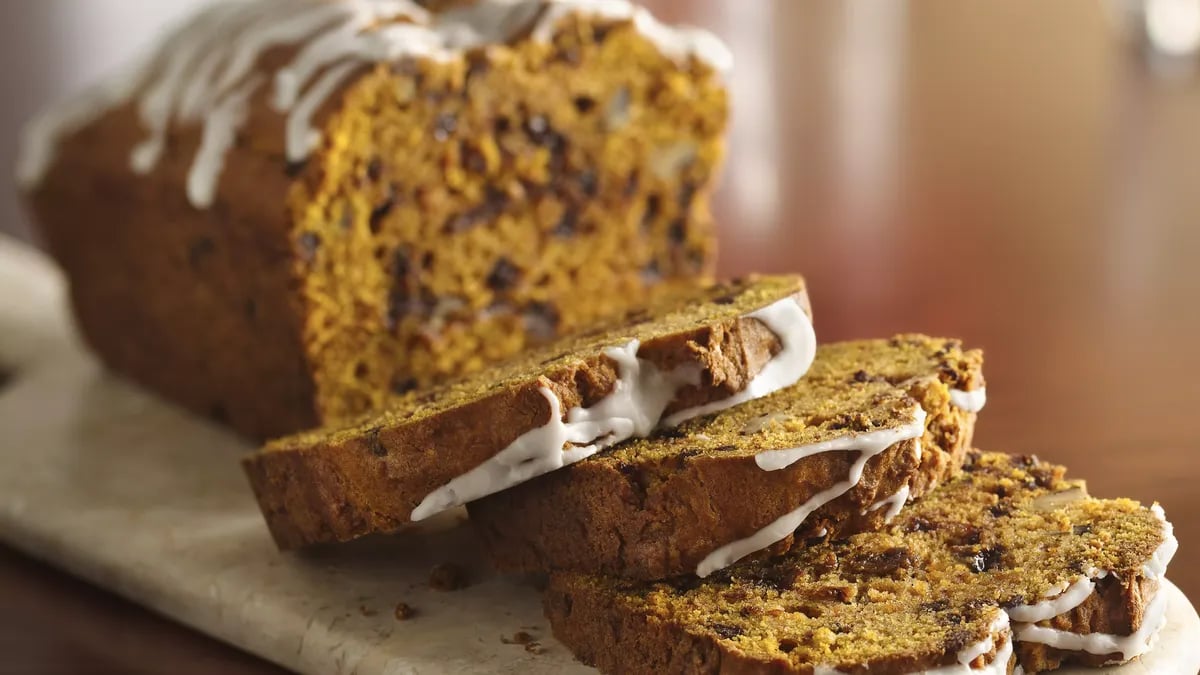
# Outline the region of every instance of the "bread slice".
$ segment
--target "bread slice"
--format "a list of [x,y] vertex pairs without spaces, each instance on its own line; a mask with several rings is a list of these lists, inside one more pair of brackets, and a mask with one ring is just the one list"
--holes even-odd
[[695,289],[626,316],[616,324],[587,331],[450,386],[411,395],[405,405],[338,428],[329,428],[276,440],[243,463],[275,541],[283,548],[396,531],[409,523],[587,457],[603,447],[651,432],[665,415],[667,424],[764,395],[794,383],[810,366],[816,347],[802,278],[790,276],[756,278]]
[[1158,506],[1148,509],[1130,500],[1099,500],[1087,496],[1083,483],[1063,480],[1063,468],[1026,457],[971,452],[964,471],[903,512],[888,528],[796,550],[782,558],[737,565],[704,580],[688,575],[669,582],[645,583],[574,573],[556,573],[550,578],[544,605],[555,635],[583,661],[611,673],[763,673],[900,675],[919,672],[1008,674],[1019,664],[1028,674],[1075,662],[1094,665],[1131,659],[1145,651],[1162,622],[1164,597],[1156,590],[1177,543]]
[[653,580],[683,573],[707,574],[764,548],[777,554],[822,533],[835,537],[879,527],[916,496],[955,472],[971,442],[975,413],[954,404],[955,392],[983,392],[982,355],[978,350],[964,350],[958,341],[908,335],[887,339],[821,345],[808,375],[794,386],[767,397],[610,450],[564,470],[472,504],[470,514],[496,566],[505,571],[571,570]]

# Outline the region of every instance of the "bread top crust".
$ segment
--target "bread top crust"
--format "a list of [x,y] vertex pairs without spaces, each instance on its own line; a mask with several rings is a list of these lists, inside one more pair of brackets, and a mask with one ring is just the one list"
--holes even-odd
[[[1007,672],[1007,663],[986,670],[1015,631],[1019,639],[1038,639],[1023,625],[1061,623],[1103,590],[1111,596],[1074,619],[1075,631],[1134,635],[1150,620],[1145,611],[1174,549],[1174,538],[1160,511],[1126,499],[1101,500],[1088,497],[1083,482],[1064,480],[1064,468],[1028,457],[972,452],[961,477],[947,482],[901,514],[888,528],[797,550],[782,559],[738,565],[703,581],[692,578],[649,584],[561,572],[552,577],[546,605],[557,632],[570,643],[579,641],[572,619],[559,611],[562,598],[582,599],[581,608],[598,608],[625,617],[637,617],[717,648],[726,660],[772,667],[772,672],[904,674],[966,662],[980,672]],[[1148,629],[1124,652],[1106,655],[1115,660],[1127,659],[1145,647]]]

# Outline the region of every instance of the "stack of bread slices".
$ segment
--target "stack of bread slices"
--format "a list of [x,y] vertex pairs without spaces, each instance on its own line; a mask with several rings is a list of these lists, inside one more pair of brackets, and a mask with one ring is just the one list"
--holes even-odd
[[916,335],[817,345],[802,278],[778,275],[703,286],[447,385],[411,394],[404,404],[354,422],[273,441],[244,464],[275,540],[284,549],[402,531],[434,514],[465,504],[486,551],[500,571],[548,574],[545,608],[556,636],[585,662],[612,673],[768,672],[773,673],[1033,673],[1073,664],[1099,665],[1130,660],[1145,652],[1164,622],[1165,596],[1158,589],[1177,542],[1161,510],[1126,500],[1095,500],[1060,467],[1029,458],[972,449],[973,424],[985,400],[981,353],[955,340]]

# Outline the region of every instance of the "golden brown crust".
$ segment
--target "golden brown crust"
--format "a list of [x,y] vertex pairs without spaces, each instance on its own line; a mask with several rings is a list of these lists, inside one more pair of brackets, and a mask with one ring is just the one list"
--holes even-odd
[[[920,336],[821,346],[810,373],[793,388],[611,451],[470,505],[471,518],[496,566],[510,572],[571,570],[653,580],[694,571],[706,555],[730,542],[747,537],[808,501],[816,494],[846,480],[858,452],[840,451],[811,455],[781,470],[765,471],[756,464],[755,453],[844,437],[854,432],[847,424],[868,424],[857,431],[892,428],[910,421],[917,402],[929,413],[919,452],[916,439],[898,442],[868,462],[856,488],[810,515],[800,530],[766,551],[778,555],[823,532],[833,538],[882,526],[889,508],[870,508],[908,486],[913,499],[957,471],[972,437],[975,415],[952,406],[948,388],[961,381],[982,382],[980,353],[953,342]],[[765,442],[761,431],[747,436],[743,425],[763,417],[804,420],[799,429],[781,431]],[[947,360],[956,366],[943,372]]]
[[[569,647],[580,661],[605,673],[682,673],[703,673],[736,672],[728,668],[734,664],[726,662],[727,651],[720,649],[718,641],[709,636],[691,634],[670,623],[622,610],[617,596],[600,587],[582,585],[572,588],[552,583],[545,592],[543,600],[545,613],[558,640]],[[637,663],[630,658],[630,654],[637,654]]]
[[[172,124],[160,163],[144,177],[130,171],[130,151],[147,136],[134,103],[125,103],[63,139],[49,173],[28,196],[34,219],[70,281],[71,298],[82,334],[107,365],[193,410],[213,417],[256,439],[270,438],[381,407],[406,392],[474,369],[626,309],[641,298],[711,275],[714,243],[707,198],[722,150],[726,97],[719,77],[700,63],[668,60],[626,23],[571,19],[548,44],[522,39],[445,63],[368,64],[314,114],[324,142],[305,162],[289,165],[284,156],[285,119],[270,106],[271,87],[263,86],[250,99],[248,119],[226,157],[213,206],[198,210],[187,201],[187,175],[202,135],[197,123]],[[269,49],[256,68],[267,76],[296,56],[296,46]],[[603,118],[611,101],[638,108],[621,129],[608,129]],[[688,159],[656,174],[656,157],[685,145]]]
[[547,423],[551,405],[538,389],[548,387],[560,401],[562,415],[575,406],[590,406],[610,392],[619,375],[615,362],[602,351],[636,336],[642,341],[637,355],[666,372],[689,363],[701,368],[700,385],[681,388],[667,412],[725,398],[743,389],[779,347],[778,337],[747,313],[781,299],[794,298],[806,306],[802,282],[798,277],[770,277],[708,288],[673,301],[675,312],[663,312],[645,323],[622,325],[597,334],[573,337],[448,387],[411,398],[409,406],[371,416],[346,428],[337,427],[281,439],[243,462],[272,534],[282,548],[350,539],[370,533],[397,531],[407,525],[412,511],[426,495],[492,457],[524,433]]
[[[229,156],[229,179],[213,208],[201,212],[188,203],[184,189],[189,163],[199,143],[199,129],[179,129],[156,172],[140,177],[129,170],[129,150],[144,137],[132,104],[112,111],[62,143],[56,164],[28,201],[47,246],[67,275],[77,326],[90,347],[112,368],[194,411],[230,425],[254,439],[314,425],[318,421],[312,380],[302,348],[303,310],[292,291],[298,282],[293,265],[294,256],[282,207],[290,180],[280,168],[281,156],[238,147]],[[271,117],[253,119],[246,133],[271,139],[282,134],[282,122]]]
[[929,493],[884,529],[797,550],[774,560],[743,563],[703,580],[685,576],[654,583],[567,572],[552,573],[545,597],[545,610],[556,636],[584,661],[606,672],[635,673],[673,672],[688,673],[742,672],[811,674],[817,665],[853,674],[903,675],[957,662],[965,652],[990,636],[994,642],[971,662],[977,667],[993,661],[1014,634],[1016,657],[1008,662],[1010,671],[1018,661],[1030,673],[1074,663],[1096,665],[1121,655],[1087,655],[1031,645],[1006,615],[1017,607],[1053,596],[1097,570],[1108,572],[1089,599],[1042,624],[1077,633],[1133,634],[1142,628],[1158,583],[1144,576],[1143,568],[1167,536],[1157,515],[1130,500],[1098,500],[1087,497],[1080,483],[1063,480],[1063,469],[1026,457],[973,453],[968,456],[965,473]]

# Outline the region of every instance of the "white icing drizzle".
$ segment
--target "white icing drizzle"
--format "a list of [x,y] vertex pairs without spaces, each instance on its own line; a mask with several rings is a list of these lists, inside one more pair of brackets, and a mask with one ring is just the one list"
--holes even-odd
[[148,58],[134,63],[109,80],[92,86],[76,96],[62,101],[29,120],[23,127],[20,135],[15,174],[19,187],[26,190],[35,188],[42,180],[54,161],[57,147],[62,138],[88,125],[109,109],[128,99],[143,82],[149,61]]
[[968,412],[976,413],[982,410],[985,406],[987,397],[986,392],[986,388],[981,387],[977,389],[966,391],[958,389],[950,389],[950,398],[952,405]]
[[[581,460],[603,449],[628,438],[647,435],[655,428],[667,406],[682,386],[699,384],[700,368],[693,363],[662,373],[652,362],[636,357],[640,342],[635,339],[623,346],[607,349],[604,353],[618,363],[618,378],[611,392],[591,407],[573,407],[563,419],[559,398],[549,389],[543,386],[539,390],[549,403],[550,416],[545,425],[526,432],[494,456],[426,496],[410,516],[413,521],[421,520],[444,510],[516,485],[532,478]],[[574,447],[564,448],[570,442]]]
[[748,317],[761,321],[780,340],[781,349],[763,368],[741,392],[727,398],[674,413],[665,420],[666,426],[675,426],[688,419],[726,409],[745,402],[759,398],[796,383],[811,366],[816,352],[816,339],[811,320],[795,298],[786,298],[749,314]]
[[190,202],[198,207],[205,208],[211,205],[215,196],[216,182],[224,162],[225,153],[236,141],[236,131],[248,113],[249,97],[264,84],[264,78],[256,75],[227,97],[211,112],[205,123],[201,143],[188,176],[187,189]]
[[[1008,615],[1003,611],[999,611],[989,628],[989,634],[982,640],[961,650],[957,655],[958,663],[932,670],[923,671],[928,675],[956,675],[960,673],[976,675],[1007,675],[1009,662],[1013,651],[1013,644]],[[972,668],[969,663],[994,650],[995,654],[991,660],[979,668]],[[997,638],[1003,639],[1003,643],[997,647],[996,642]]]
[[[201,74],[193,78],[183,99],[182,112],[185,118],[202,114],[211,93],[225,90],[249,74],[260,55],[272,47],[294,44],[339,21],[346,22],[354,17],[361,17],[355,25],[362,26],[371,18],[384,18],[382,11],[390,8],[392,17],[408,12],[420,11],[409,7],[377,6],[375,12],[357,3],[331,2],[312,4],[289,2],[281,7],[286,11],[281,15],[263,12],[255,22],[232,43],[228,55],[216,50],[210,54],[208,67],[201,66]],[[223,61],[225,66],[221,71],[215,70]]]
[[1107,577],[1107,571],[1099,570],[1080,578],[1066,586],[1054,590],[1049,597],[1037,603],[1020,605],[1008,608],[1008,614],[1013,621],[1030,623],[1046,620],[1070,611],[1077,607],[1091,595],[1095,588],[1095,581]]
[[584,430],[583,435],[601,439],[599,447],[607,447],[632,436],[645,437],[658,425],[663,412],[682,386],[699,384],[701,371],[698,365],[686,364],[663,375],[652,362],[636,358],[639,341],[634,339],[624,348],[606,350],[606,354],[618,363],[620,376],[611,393],[589,408],[573,407],[567,417],[568,424]]
[[593,453],[590,447],[564,449],[564,445],[570,438],[570,432],[561,419],[561,407],[558,397],[548,388],[540,386],[539,390],[549,404],[550,416],[548,423],[524,433],[503,450],[474,469],[453,479],[446,485],[429,494],[412,512],[411,520],[418,521],[452,507],[525,481],[584,458]]
[[910,493],[910,486],[907,483],[894,494],[871,505],[866,512],[874,511],[887,505],[889,509],[884,513],[885,522],[890,522],[895,516],[899,514],[906,504]]
[[[482,0],[467,8],[433,15],[409,0],[223,0],[203,10],[166,35],[155,54],[127,72],[43,112],[24,127],[17,164],[17,179],[24,189],[36,187],[52,163],[60,140],[142,91],[136,102],[138,116],[147,136],[130,150],[130,167],[136,174],[148,174],[160,162],[172,124],[202,124],[205,140],[192,163],[187,186],[188,198],[197,209],[211,206],[225,158],[246,118],[246,102],[265,73],[252,73],[261,56],[272,47],[300,44],[294,59],[274,74],[273,108],[287,116],[285,145],[289,162],[302,161],[321,139],[310,121],[313,114],[360,66],[409,58],[451,59],[460,57],[462,50],[506,42],[528,25],[543,7],[543,0]],[[548,6],[531,33],[534,39],[551,40],[560,20],[573,13],[630,21],[669,58],[684,60],[693,57],[724,73],[732,66],[730,52],[715,36],[697,29],[667,27],[627,0],[544,0]]]
[[783,539],[796,530],[813,512],[854,488],[860,481],[866,464],[870,459],[895,444],[909,439],[920,439],[925,430],[926,412],[918,406],[914,409],[912,422],[897,427],[841,437],[790,449],[765,451],[756,455],[755,461],[760,468],[767,471],[781,470],[806,457],[833,451],[854,451],[860,454],[851,467],[847,479],[816,494],[799,507],[777,519],[748,537],[725,544],[705,557],[697,567],[696,575],[704,577],[735,562],[749,554],[763,549]]
[[[297,54],[291,63],[278,71],[275,77],[274,108],[279,112],[287,112],[297,101],[305,84],[324,68],[349,58],[362,62],[393,60],[406,56],[424,56],[437,58],[442,56],[443,40],[425,25],[429,22],[428,14],[414,4],[403,2],[382,2],[368,6],[356,5],[344,22],[320,34],[306,44]],[[370,25],[383,21],[393,21],[403,19],[420,22],[413,24],[405,23],[389,24],[374,31],[365,31]]]
[[756,455],[755,460],[759,468],[768,471],[782,470],[806,457],[833,451],[859,451],[865,455],[873,456],[882,452],[892,445],[908,439],[919,439],[923,434],[927,413],[917,405],[913,410],[913,419],[906,424],[896,427],[861,433],[855,433],[807,445],[787,449],[767,450]]
[[1053,648],[1075,651],[1081,651],[1096,655],[1119,654],[1121,661],[1126,661],[1142,654],[1148,650],[1153,639],[1165,624],[1166,618],[1167,593],[1157,592],[1145,610],[1142,622],[1138,630],[1127,636],[1098,633],[1081,634],[1032,624],[1017,625],[1014,630],[1017,640],[1045,644]]
[[300,162],[316,147],[320,144],[321,136],[320,132],[311,127],[310,120],[323,101],[345,81],[353,71],[359,69],[363,64],[353,61],[346,61],[333,66],[326,70],[311,88],[296,103],[286,121],[285,151],[288,162]]
[[993,622],[986,637],[977,643],[967,646],[957,654],[957,661],[962,665],[968,665],[977,658],[995,650],[995,635],[1002,632],[1008,633],[1009,623],[1007,615],[1001,611]]
[[[164,150],[169,126],[180,110],[188,88],[204,60],[217,58],[212,54],[223,54],[229,38],[254,19],[261,7],[248,3],[224,2],[215,4],[201,12],[190,22],[168,35],[161,48],[161,65],[136,103],[139,119],[148,132],[148,137],[131,149],[130,166],[135,173],[146,174],[153,170]],[[270,3],[263,2],[262,9],[268,12],[283,5],[277,0]],[[214,132],[226,136],[226,131],[218,130]],[[197,115],[186,120],[196,121]]]

